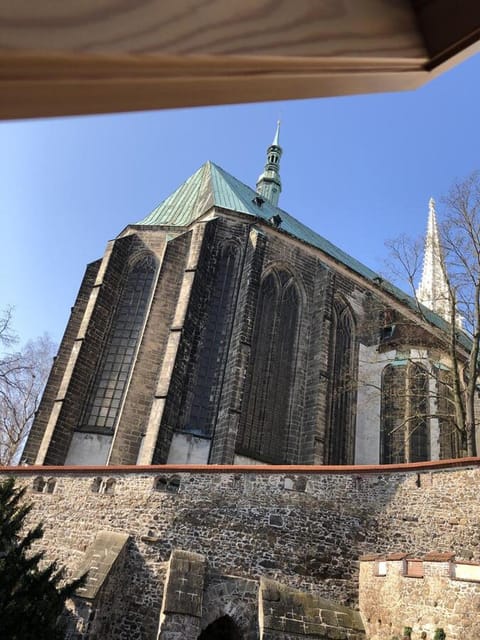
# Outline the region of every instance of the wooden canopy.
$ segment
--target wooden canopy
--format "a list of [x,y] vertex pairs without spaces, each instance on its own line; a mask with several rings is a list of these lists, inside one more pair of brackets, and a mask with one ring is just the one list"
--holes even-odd
[[80,2],[60,2],[56,0],[21,0],[0,3],[0,119],[111,112],[301,98],[411,89],[420,86],[434,76],[480,48],[480,1],[471,0],[84,0]]

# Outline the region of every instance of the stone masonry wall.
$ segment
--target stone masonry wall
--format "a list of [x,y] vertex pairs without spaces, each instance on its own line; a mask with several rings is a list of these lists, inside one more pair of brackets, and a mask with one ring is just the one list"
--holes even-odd
[[[360,563],[360,605],[368,635],[371,640],[389,640],[394,635],[401,636],[405,626],[412,627],[412,640],[420,638],[422,632],[427,633],[427,638],[433,638],[436,629],[443,628],[449,640],[456,640],[462,638],[477,638],[480,634],[480,565],[463,565],[477,569],[475,579],[455,578],[455,564],[452,559],[445,559],[446,554],[430,554],[422,561],[415,560],[412,564],[421,565],[415,570],[416,576],[408,568],[409,563],[406,558],[398,559],[366,559]],[[379,572],[379,562],[383,570]]]
[[[350,468],[350,473],[331,473],[333,468],[203,467],[180,470],[174,467],[114,468],[21,468],[2,471],[2,475],[18,475],[19,482],[28,486],[27,499],[33,503],[29,522],[43,521],[46,534],[42,542],[49,558],[55,558],[73,571],[80,565],[84,552],[100,530],[124,532],[131,535],[126,563],[131,568],[126,575],[121,599],[122,615],[115,615],[115,639],[134,638],[153,640],[162,597],[165,567],[173,549],[181,549],[206,556],[208,570],[223,575],[256,580],[263,576],[347,605],[358,603],[358,558],[364,554],[402,551],[417,555],[433,551],[455,553],[458,559],[480,561],[480,467],[478,463],[464,468],[444,468],[432,463],[402,471],[375,467],[365,474],[365,467]],[[56,479],[54,493],[36,493],[32,481],[39,475]],[[108,493],[92,492],[96,476],[113,479]]]

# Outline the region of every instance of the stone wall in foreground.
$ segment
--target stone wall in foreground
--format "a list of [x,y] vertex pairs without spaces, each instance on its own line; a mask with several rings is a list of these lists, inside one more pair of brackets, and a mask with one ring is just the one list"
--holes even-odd
[[443,628],[447,638],[478,638],[480,634],[480,563],[458,563],[451,554],[427,554],[423,559],[413,559],[398,553],[391,556],[374,558],[370,557],[363,558],[360,567],[360,606],[368,636],[372,640],[389,640],[394,635],[401,637],[404,627],[411,627],[413,640],[421,637],[421,633],[425,632],[429,638],[433,638],[436,629]]
[[[174,467],[22,468],[2,471],[15,476],[28,488],[27,499],[34,505],[29,517],[31,523],[42,521],[46,529],[43,544],[49,558],[55,558],[74,572],[100,532],[128,533],[122,580],[116,579],[116,587],[103,597],[110,611],[102,639],[155,640],[162,603],[167,564],[175,548],[205,556],[205,593],[214,587],[225,595],[216,614],[226,613],[235,619],[235,611],[242,611],[241,629],[247,627],[251,638],[255,624],[245,620],[247,608],[234,605],[228,586],[222,592],[221,581],[271,579],[293,589],[299,589],[342,605],[358,606],[359,558],[365,554],[403,552],[419,555],[431,552],[453,552],[459,560],[480,561],[480,467],[477,461],[457,461],[454,467],[433,463],[389,471],[384,467],[368,469],[356,467],[343,474],[324,467],[265,468],[205,467],[180,470]],[[206,610],[197,622],[201,630],[211,623]],[[245,597],[255,599],[253,586]],[[39,478],[52,481],[43,485]]]

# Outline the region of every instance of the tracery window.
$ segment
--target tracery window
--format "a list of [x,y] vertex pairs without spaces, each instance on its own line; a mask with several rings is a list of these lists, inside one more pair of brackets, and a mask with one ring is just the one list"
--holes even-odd
[[125,284],[113,321],[101,362],[90,393],[81,427],[89,431],[113,432],[133,362],[138,341],[142,330],[155,272],[156,264],[153,256],[147,255],[134,262],[128,273]]
[[461,454],[461,440],[459,432],[456,426],[452,387],[452,376],[450,371],[443,369],[438,369],[437,376],[438,393],[437,400],[437,409],[439,428],[440,459],[447,459],[459,457]]
[[231,327],[234,313],[235,278],[237,273],[239,251],[235,245],[227,244],[222,250],[219,256],[211,297],[209,301],[208,312],[201,342],[197,368],[197,374],[193,386],[192,397],[188,414],[185,418],[183,428],[188,431],[208,436],[212,434],[218,405],[221,382],[226,360]]
[[290,401],[294,384],[300,310],[300,297],[296,286],[290,274],[282,271],[278,273],[272,272],[262,282],[257,309],[253,340],[251,366],[247,383],[246,398],[242,412],[237,449],[239,453],[267,462],[280,463],[286,461],[286,442],[290,417]]
[[384,368],[382,383],[382,417],[381,440],[381,462],[387,464],[422,461],[429,459],[429,396],[428,392],[429,374],[421,363],[403,361],[398,363],[393,363]]
[[333,306],[330,345],[330,364],[331,368],[330,391],[330,413],[326,452],[326,464],[353,464],[354,460],[356,375],[357,362],[355,336],[355,325],[353,315],[348,305],[342,300],[336,299]]

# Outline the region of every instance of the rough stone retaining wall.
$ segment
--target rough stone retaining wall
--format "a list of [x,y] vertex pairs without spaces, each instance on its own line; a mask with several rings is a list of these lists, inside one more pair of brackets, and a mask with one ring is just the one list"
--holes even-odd
[[[2,475],[16,475],[28,488],[27,498],[34,506],[29,517],[31,523],[42,521],[46,529],[43,544],[49,558],[55,558],[74,572],[81,564],[85,552],[100,531],[129,533],[122,594],[118,588],[108,596],[110,615],[108,638],[154,640],[162,603],[165,568],[174,548],[205,555],[207,575],[230,576],[256,581],[263,576],[351,607],[358,604],[359,557],[365,554],[401,551],[414,554],[453,551],[458,559],[480,561],[480,465],[478,459],[452,462],[392,467],[352,467],[341,473],[339,468],[317,467],[189,467],[20,468],[2,470]],[[34,479],[38,476],[57,480],[52,493],[34,491]]]
[[[372,640],[389,640],[394,635],[400,637],[405,626],[412,627],[412,640],[420,638],[422,632],[427,633],[427,638],[433,638],[436,629],[443,628],[449,640],[460,640],[460,638],[478,638],[480,634],[480,565],[463,565],[476,571],[464,572],[473,574],[472,579],[455,579],[456,566],[452,559],[444,559],[449,554],[429,554],[422,562],[413,561],[414,565],[420,565],[414,572],[409,572],[407,558],[383,559],[365,559],[361,562],[360,573],[360,606],[368,636]],[[377,570],[382,566],[382,571]]]

